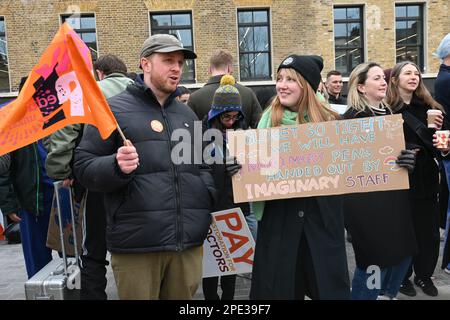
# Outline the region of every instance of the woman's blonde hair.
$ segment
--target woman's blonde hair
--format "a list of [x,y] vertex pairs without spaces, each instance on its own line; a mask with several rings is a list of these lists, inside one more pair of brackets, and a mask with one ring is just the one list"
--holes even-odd
[[419,84],[417,88],[414,93],[420,100],[424,101],[426,105],[434,109],[438,109],[444,112],[443,108],[438,102],[434,100],[426,87],[425,87],[419,67],[414,63],[410,61],[405,61],[403,62],[397,63],[391,72],[391,76],[387,92],[387,101],[390,106],[394,112],[398,111],[403,107],[404,103],[400,95],[398,87],[398,80],[402,70],[405,66],[410,65],[414,66],[417,70],[419,74]]
[[[315,92],[307,81],[298,73],[294,69],[288,68],[284,68],[287,75],[296,81],[303,90],[303,93],[298,102],[298,115],[297,120],[299,124],[310,122],[323,122],[338,119],[339,115],[324,104],[321,103],[318,99]],[[277,94],[270,106],[272,111],[271,116],[271,121],[272,127],[276,127],[282,124],[283,113],[286,107],[282,105]],[[282,69],[276,74],[278,75]]]
[[[348,91],[347,100],[349,107],[354,109],[358,111],[358,113],[366,111],[374,114],[373,110],[368,100],[363,93],[358,90],[358,85],[362,85],[366,82],[368,73],[371,68],[376,67],[381,67],[380,65],[374,62],[369,62],[360,64],[354,68],[350,75],[348,85]],[[389,105],[382,101],[380,107],[384,107],[389,109]]]

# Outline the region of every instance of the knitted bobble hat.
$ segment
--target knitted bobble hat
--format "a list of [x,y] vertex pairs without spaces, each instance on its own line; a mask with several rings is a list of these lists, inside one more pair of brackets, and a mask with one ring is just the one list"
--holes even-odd
[[224,75],[221,79],[220,86],[215,92],[212,103],[211,108],[208,114],[208,122],[215,118],[221,114],[227,112],[237,111],[240,115],[240,118],[243,119],[242,107],[241,98],[239,92],[235,86],[235,78],[231,75]]

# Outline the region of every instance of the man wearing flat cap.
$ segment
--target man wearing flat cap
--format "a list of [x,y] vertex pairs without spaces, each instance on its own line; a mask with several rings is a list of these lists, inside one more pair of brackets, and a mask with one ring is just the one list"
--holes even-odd
[[195,59],[197,54],[182,47],[181,42],[173,36],[164,34],[150,36],[144,43],[140,55],[140,66],[143,72],[124,92],[107,100],[127,140],[126,144],[116,130],[109,139],[102,141],[96,127],[89,127],[78,147],[75,156],[75,173],[81,183],[90,190],[104,192],[107,215],[107,245],[112,257],[112,265],[120,299],[192,299],[202,278],[202,246],[210,225],[210,215],[215,194],[214,182],[208,168],[190,161],[180,162],[179,145],[190,148],[193,159],[195,150],[190,142],[170,140],[175,129],[186,129],[194,138],[194,121],[198,119],[191,110],[177,100],[177,86],[181,78],[183,64],[186,58]]

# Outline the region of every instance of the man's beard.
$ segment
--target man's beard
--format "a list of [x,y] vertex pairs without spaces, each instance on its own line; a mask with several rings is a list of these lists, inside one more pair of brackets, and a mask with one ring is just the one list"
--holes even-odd
[[153,84],[156,88],[157,89],[164,93],[169,94],[173,93],[176,89],[176,85],[175,87],[172,87],[166,83],[166,82],[163,78],[158,76],[159,77],[153,78],[152,76],[152,80]]

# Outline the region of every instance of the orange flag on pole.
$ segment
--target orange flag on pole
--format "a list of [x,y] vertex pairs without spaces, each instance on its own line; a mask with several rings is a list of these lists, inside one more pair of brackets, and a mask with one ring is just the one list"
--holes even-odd
[[76,33],[68,24],[64,23],[42,56],[39,62],[31,71],[17,99],[0,109],[0,155],[13,151],[38,140],[70,124],[85,123],[93,125],[97,127],[103,139],[107,139],[117,127],[117,123],[105,99],[92,74],[92,64],[89,49]]

